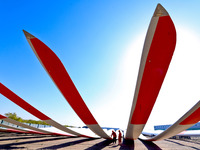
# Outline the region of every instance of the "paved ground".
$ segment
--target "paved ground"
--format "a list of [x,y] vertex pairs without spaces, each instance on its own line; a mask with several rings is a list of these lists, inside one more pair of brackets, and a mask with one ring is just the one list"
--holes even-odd
[[13,133],[0,133],[0,149],[23,149],[27,150],[42,149],[55,149],[64,150],[68,149],[75,150],[83,150],[83,149],[87,150],[110,149],[114,150],[118,149],[123,150],[129,149],[142,150],[157,150],[165,149],[174,150],[200,150],[200,140],[191,140],[185,139],[187,140],[181,140],[169,139],[160,141],[152,142],[146,142],[138,140],[135,140],[134,143],[124,144],[122,146],[116,145],[118,144],[113,144],[109,141],[102,139],[90,139],[82,138],[60,137],[51,136],[33,135],[17,134]]

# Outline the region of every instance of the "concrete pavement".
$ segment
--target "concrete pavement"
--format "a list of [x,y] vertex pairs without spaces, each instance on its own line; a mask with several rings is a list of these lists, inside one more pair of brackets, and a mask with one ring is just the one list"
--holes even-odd
[[36,135],[26,134],[6,133],[0,133],[0,149],[24,149],[28,150],[41,149],[55,149],[64,150],[68,149],[75,150],[84,150],[82,149],[89,150],[110,149],[114,150],[118,149],[123,150],[129,149],[142,150],[152,149],[153,150],[157,149],[172,150],[196,150],[200,149],[200,139],[192,140],[187,139],[183,140],[168,139],[160,141],[150,142],[143,141],[139,140],[135,140],[134,143],[123,144],[120,146],[117,144],[113,144],[109,141],[104,139],[90,139],[79,137],[76,138],[60,136],[56,136]]

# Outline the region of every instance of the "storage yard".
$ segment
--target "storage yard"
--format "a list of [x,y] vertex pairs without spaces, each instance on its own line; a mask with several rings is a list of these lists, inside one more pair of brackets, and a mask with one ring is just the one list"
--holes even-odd
[[24,149],[28,150],[41,149],[61,149],[59,150],[70,149],[76,150],[83,149],[89,150],[100,149],[134,149],[138,150],[139,149],[145,150],[146,149],[160,149],[165,150],[169,149],[184,150],[195,150],[200,149],[200,139],[178,139],[180,140],[174,139],[168,139],[159,141],[151,142],[147,142],[139,140],[135,140],[133,145],[133,143],[118,145],[118,143],[114,144],[110,143],[112,142],[101,138],[102,139],[91,139],[83,138],[77,137],[79,138],[65,137],[61,137],[41,135],[22,134],[12,133],[0,133],[0,149]]

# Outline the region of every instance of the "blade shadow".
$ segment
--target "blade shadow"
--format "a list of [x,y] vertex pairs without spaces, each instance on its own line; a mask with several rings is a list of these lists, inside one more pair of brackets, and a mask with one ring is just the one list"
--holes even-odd
[[78,144],[88,141],[96,140],[98,140],[94,138],[90,138],[88,139],[83,139],[75,141],[67,142],[66,144],[66,142],[62,144],[55,145],[47,147],[40,148],[40,150],[47,149],[57,149],[66,147]]
[[147,141],[139,139],[146,147],[148,150],[163,150],[161,148],[156,145],[156,144],[151,141]]
[[119,150],[134,150],[135,149],[135,145],[134,140],[125,140],[124,138],[123,142],[120,147]]
[[[165,141],[167,141],[181,146],[190,148],[194,149],[199,150],[199,147],[190,146],[179,143],[178,141],[176,142],[169,139],[165,139]],[[197,144],[198,144],[198,143],[197,142]]]
[[105,140],[92,146],[84,150],[91,150],[98,149],[102,149],[109,145],[111,142],[112,144],[112,140]]
[[68,137],[54,137],[56,138],[52,138],[48,139],[50,138],[47,139],[33,140],[22,142],[12,143],[6,144],[2,144],[0,145],[0,149],[15,149],[19,147],[17,147],[15,148],[14,146],[26,144],[30,144],[40,142],[51,141],[63,139],[66,139]]
[[14,137],[10,136],[4,139],[0,139],[0,141],[14,140],[28,139],[32,139],[36,138],[34,139],[39,138],[45,138],[46,137],[47,138],[51,136],[34,136],[24,135],[24,137],[18,137],[12,138]]

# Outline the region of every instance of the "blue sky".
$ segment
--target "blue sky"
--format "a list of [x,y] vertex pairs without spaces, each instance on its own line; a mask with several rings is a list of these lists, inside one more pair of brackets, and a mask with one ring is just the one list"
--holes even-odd
[[[161,3],[169,13],[174,23],[177,30],[177,46],[167,75],[148,124],[158,124],[173,123],[199,100],[200,96],[198,90],[200,82],[199,59],[200,54],[199,50],[200,46],[200,31],[199,10],[200,2],[196,0],[192,2],[190,1],[156,1],[112,0],[95,0],[41,1],[37,0],[33,1],[9,1],[0,1],[0,16],[1,20],[0,29],[0,81],[6,86],[32,105],[53,119],[63,124],[76,125],[84,125],[67,103],[39,62],[30,47],[22,31],[24,29],[38,38],[51,48],[60,58],[84,100],[100,125],[126,128],[130,112],[134,92],[142,49],[146,32],[157,3]],[[1,95],[0,96],[0,113],[15,112],[20,116],[27,119],[31,118],[36,119],[32,116]]]

